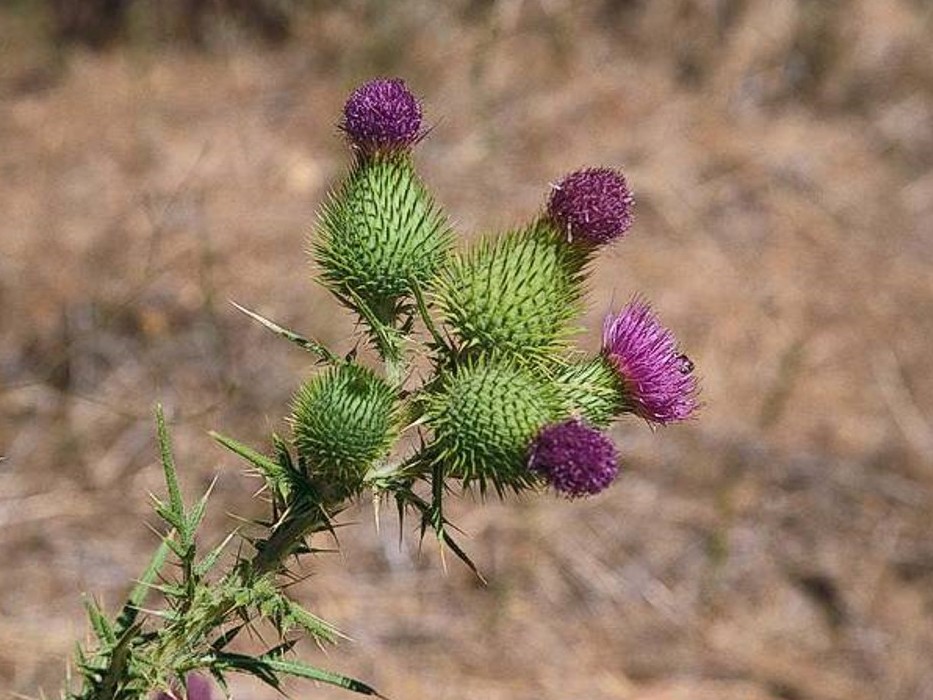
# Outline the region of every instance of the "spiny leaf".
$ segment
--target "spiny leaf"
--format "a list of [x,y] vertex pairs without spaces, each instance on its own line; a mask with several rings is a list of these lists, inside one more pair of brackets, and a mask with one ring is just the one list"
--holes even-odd
[[231,300],[232,305],[240,311],[270,330],[318,357],[323,361],[332,364],[340,364],[340,358],[335,355],[325,346],[317,341],[307,338],[285,328],[253,311],[246,308]]
[[116,638],[114,630],[109,621],[101,610],[98,604],[90,598],[84,599],[84,605],[93,630],[102,645],[115,644]]
[[187,518],[187,530],[190,532],[196,532],[202,521],[205,513],[208,499],[216,483],[216,477],[215,477],[204,494],[193,507]]
[[216,432],[212,431],[208,434],[216,441],[254,466],[267,482],[271,488],[275,489],[278,495],[285,499],[289,498],[289,484],[290,480],[288,472],[284,465],[262,454],[250,447],[234,439]]
[[171,533],[164,537],[150,562],[133,588],[116,621],[116,634],[121,634],[134,623],[138,614],[138,608],[144,601],[156,578],[164,565],[170,551],[169,541],[172,536]]
[[99,697],[106,698],[113,696],[121,681],[129,676],[126,667],[131,651],[131,646],[139,629],[139,625],[133,625],[125,630],[110,652],[109,664],[101,682],[103,694]]
[[183,513],[179,514],[170,504],[163,501],[154,496],[152,496],[154,510],[158,516],[168,523],[171,527],[181,533],[185,532],[186,528],[186,519]]
[[181,525],[178,529],[183,538],[186,539],[188,534],[184,529],[185,510],[172,454],[170,438],[166,427],[163,409],[160,403],[156,405],[157,432],[162,464],[169,495],[169,509],[180,519]]
[[198,577],[203,577],[213,568],[223,551],[232,539],[236,536],[238,531],[235,530],[227,535],[221,543],[212,550],[195,566],[194,571]]
[[320,669],[296,660],[288,661],[270,657],[261,657],[261,661],[269,668],[275,672],[288,674],[292,676],[314,680],[325,683],[361,694],[381,698],[386,698],[368,685],[355,679],[336,673]]

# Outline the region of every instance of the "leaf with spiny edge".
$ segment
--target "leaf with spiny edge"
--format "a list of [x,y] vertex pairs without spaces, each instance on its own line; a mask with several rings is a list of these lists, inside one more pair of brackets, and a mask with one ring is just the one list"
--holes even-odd
[[101,645],[115,644],[116,640],[115,630],[96,602],[89,598],[85,598],[84,605],[91,626]]
[[338,364],[342,361],[325,346],[319,342],[300,335],[281,326],[257,313],[246,308],[231,300],[231,304],[237,309],[270,330],[300,347],[304,350],[317,356],[320,361],[332,364]]
[[257,471],[278,494],[284,498],[288,497],[289,476],[285,467],[281,464],[246,445],[234,439],[214,431],[210,431],[209,435],[220,444],[244,459],[255,467]]
[[199,561],[194,568],[194,573],[199,577],[205,576],[215,565],[231,540],[238,534],[238,530],[234,530],[225,537],[223,541],[219,544]]
[[171,533],[163,537],[155,554],[135,585],[116,620],[115,631],[120,634],[135,622],[138,615],[139,607],[145,599],[159,573],[167,560],[170,549],[169,541],[172,537]]
[[219,652],[215,657],[211,667],[223,671],[229,669],[253,675],[277,690],[281,691],[281,685],[277,673],[318,681],[360,694],[384,699],[385,697],[368,685],[350,677],[320,669],[296,660],[290,661],[282,659],[277,655],[265,655],[254,657],[227,652]]
[[207,502],[217,482],[217,478],[215,477],[201,498],[193,506],[186,519],[186,527],[188,532],[195,533],[200,525],[206,512],[206,508]]
[[171,444],[165,421],[162,405],[157,403],[156,410],[157,432],[163,470],[169,496],[169,500],[167,506],[158,501],[156,506],[172,516],[159,515],[177,528],[183,541],[187,541],[191,534],[186,528],[186,519],[184,503],[182,498],[172,452]]

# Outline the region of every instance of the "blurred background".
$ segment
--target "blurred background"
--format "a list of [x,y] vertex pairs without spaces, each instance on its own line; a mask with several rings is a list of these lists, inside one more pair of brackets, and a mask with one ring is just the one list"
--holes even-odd
[[[151,411],[157,399],[167,406],[188,495],[218,478],[205,544],[233,525],[228,513],[259,514],[244,467],[206,437],[213,428],[260,447],[282,422],[292,390],[312,370],[308,356],[263,331],[227,304],[232,299],[346,352],[353,321],[312,281],[303,252],[318,204],[348,162],[335,124],[348,91],[371,76],[402,76],[423,99],[431,134],[416,150],[421,170],[465,238],[523,222],[540,210],[552,181],[583,164],[622,166],[638,195],[637,226],[598,260],[579,343],[595,350],[602,314],[641,291],[678,335],[701,375],[705,408],[698,421],[654,432],[634,420],[616,425],[626,472],[607,494],[577,503],[543,497],[505,503],[460,501],[453,516],[489,586],[454,562],[445,574],[431,538],[421,546],[410,522],[400,548],[395,516],[385,512],[377,534],[368,503],[346,514],[341,553],[320,558],[298,590],[308,605],[354,639],[333,650],[300,649],[310,661],[369,681],[392,699],[920,700],[933,698],[933,29],[930,0],[307,0],[4,0],[0,5],[0,455],[0,687],[16,694],[57,696],[74,642],[85,638],[81,594],[94,594],[113,610],[155,546],[147,491],[161,491]],[[293,697],[350,698],[339,691],[294,682]],[[268,690],[246,679],[234,687],[239,700],[270,699]]]

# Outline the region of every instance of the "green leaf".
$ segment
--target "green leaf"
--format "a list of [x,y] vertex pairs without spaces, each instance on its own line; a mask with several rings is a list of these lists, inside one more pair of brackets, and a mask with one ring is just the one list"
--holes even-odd
[[157,430],[162,464],[169,495],[169,505],[171,510],[181,518],[183,523],[185,510],[172,454],[170,438],[166,427],[163,409],[161,404],[157,404],[156,409]]
[[129,595],[127,602],[117,621],[118,627],[122,631],[131,624],[133,620],[123,620],[124,616],[129,609],[135,611],[136,607],[142,604],[166,560],[169,553],[169,542],[172,534],[165,536],[156,552]]
[[[153,507],[156,514],[170,525],[174,529],[181,533],[185,533],[187,523],[184,512],[180,514],[174,510],[173,506],[153,496]],[[178,547],[178,542],[174,544]],[[183,535],[182,540],[186,539]]]
[[[216,441],[254,466],[273,488],[280,489],[287,485],[289,476],[285,468],[280,464],[250,447],[234,439],[216,432],[212,431],[208,434]],[[287,498],[287,491],[280,493]]]
[[332,364],[340,364],[340,358],[335,355],[325,346],[317,341],[307,338],[287,329],[264,317],[259,314],[244,307],[235,302],[231,301],[232,305],[240,311],[270,330],[318,357],[323,361]]
[[199,577],[203,577],[213,568],[223,551],[232,539],[237,535],[237,531],[233,531],[227,535],[223,541],[206,555],[194,568],[195,574]]
[[350,677],[320,669],[296,660],[289,661],[268,657],[259,658],[267,667],[276,672],[283,673],[296,677],[309,679],[325,683],[361,694],[382,698],[386,698],[368,685]]
[[113,627],[96,602],[89,598],[85,598],[84,604],[92,629],[102,645],[112,644],[116,642],[116,636]]
[[186,524],[188,531],[192,533],[196,532],[202,521],[206,510],[207,501],[216,483],[216,476],[204,494],[194,506],[188,515]]
[[112,697],[122,681],[127,679],[129,675],[127,667],[132,648],[132,644],[139,630],[139,625],[133,625],[125,630],[110,652],[109,663],[101,681],[102,693],[100,697],[105,698]]

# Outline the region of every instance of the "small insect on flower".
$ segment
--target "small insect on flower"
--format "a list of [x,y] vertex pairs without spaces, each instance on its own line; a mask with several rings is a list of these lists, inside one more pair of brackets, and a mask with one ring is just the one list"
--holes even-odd
[[680,363],[680,369],[681,373],[686,375],[691,373],[694,370],[695,366],[691,359],[685,354],[680,354],[677,359]]
[[577,240],[595,246],[603,245],[623,236],[632,225],[634,218],[634,197],[621,171],[609,168],[590,168],[573,172],[563,178],[554,188],[549,199],[547,213],[554,225],[572,241]]
[[394,152],[406,150],[421,138],[422,111],[420,103],[401,79],[376,79],[363,84],[354,91],[345,104],[343,118],[339,126],[347,135],[352,145],[367,154],[378,152]]
[[693,362],[678,350],[676,339],[670,331],[662,326],[646,302],[636,298],[618,316],[609,315],[605,320],[603,334],[603,355],[622,381],[628,410],[650,422],[665,424],[686,419],[692,416],[698,408],[697,395],[698,391]]

